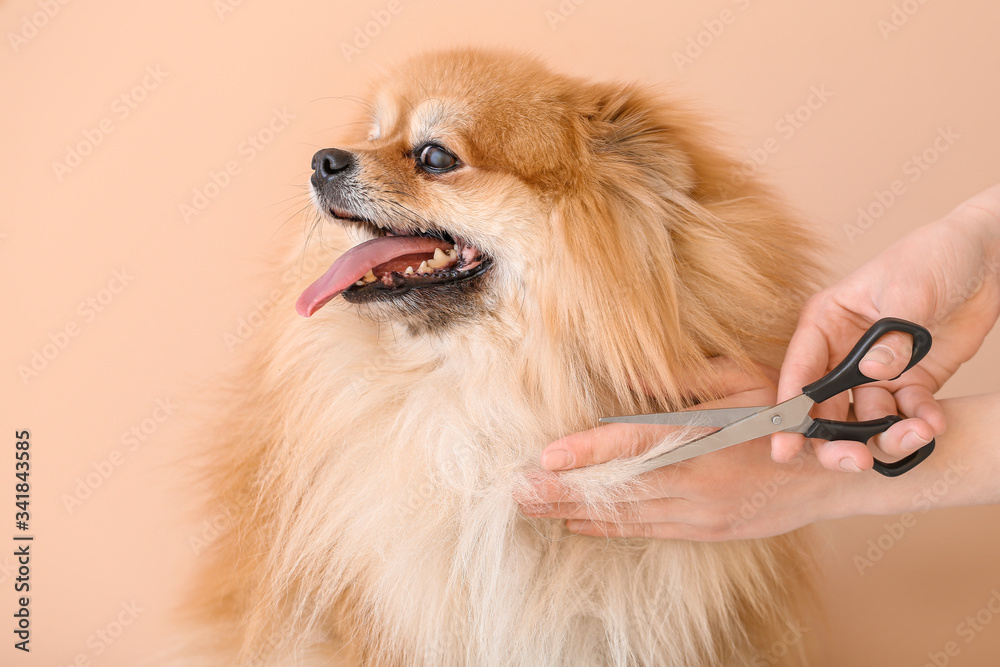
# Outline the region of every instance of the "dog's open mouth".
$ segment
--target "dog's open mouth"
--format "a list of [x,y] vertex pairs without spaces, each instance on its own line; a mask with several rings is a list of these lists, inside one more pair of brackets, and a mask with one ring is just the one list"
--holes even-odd
[[296,303],[296,311],[304,317],[311,316],[333,298],[343,293],[346,300],[356,302],[390,298],[403,295],[411,290],[457,283],[479,276],[491,266],[491,260],[476,247],[443,231],[424,231],[413,234],[391,228],[387,229],[358,218],[336,215],[343,221],[360,226],[377,236],[372,239],[358,244],[339,257],[326,272],[303,292]]

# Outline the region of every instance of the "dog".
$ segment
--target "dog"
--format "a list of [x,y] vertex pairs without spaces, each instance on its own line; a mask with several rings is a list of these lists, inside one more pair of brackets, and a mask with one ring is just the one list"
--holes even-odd
[[[195,615],[201,630],[184,665],[655,666],[801,664],[801,650],[772,648],[806,603],[807,540],[797,533],[767,539],[713,543],[574,535],[559,521],[527,517],[517,510],[541,475],[538,460],[544,445],[561,436],[594,427],[599,416],[677,409],[719,396],[687,387],[686,379],[706,371],[712,357],[726,356],[742,366],[779,365],[815,268],[812,235],[779,200],[723,150],[699,112],[639,85],[595,82],[552,72],[536,58],[504,52],[459,49],[416,56],[378,80],[351,135],[313,156],[309,195],[319,218],[283,265],[286,307],[268,317],[221,410],[209,455],[214,503],[231,517],[196,585]],[[596,514],[627,501],[641,482],[638,456],[553,475],[583,496]]]

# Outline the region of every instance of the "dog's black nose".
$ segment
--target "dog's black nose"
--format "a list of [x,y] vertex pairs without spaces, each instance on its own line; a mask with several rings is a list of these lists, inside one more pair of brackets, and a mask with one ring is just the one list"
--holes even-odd
[[319,151],[313,156],[312,165],[316,178],[324,180],[331,180],[350,171],[356,163],[352,153],[336,148],[327,148]]

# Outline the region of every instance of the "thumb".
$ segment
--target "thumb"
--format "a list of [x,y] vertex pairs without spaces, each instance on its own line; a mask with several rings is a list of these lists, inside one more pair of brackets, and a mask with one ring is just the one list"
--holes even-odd
[[889,380],[901,374],[909,362],[912,351],[912,339],[910,335],[900,332],[890,332],[879,338],[858,365],[863,374],[875,380]]

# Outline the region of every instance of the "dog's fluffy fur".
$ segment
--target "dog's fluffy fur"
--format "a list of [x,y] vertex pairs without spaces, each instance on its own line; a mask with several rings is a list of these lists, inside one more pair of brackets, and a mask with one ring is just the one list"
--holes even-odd
[[[514,498],[528,498],[543,446],[561,435],[594,427],[598,416],[677,408],[711,396],[690,393],[685,382],[703,370],[712,355],[778,366],[812,273],[808,236],[783,207],[718,148],[697,115],[638,86],[593,83],[551,72],[533,58],[465,50],[417,57],[378,83],[357,134],[340,145],[357,159],[356,172],[341,194],[352,214],[376,225],[437,230],[472,241],[494,264],[474,281],[412,292],[394,299],[353,304],[338,298],[307,320],[291,310],[297,295],[351,243],[372,237],[363,223],[325,219],[286,268],[287,299],[255,338],[259,345],[230,398],[211,453],[214,493],[232,519],[198,585],[203,636],[183,665],[419,665],[522,666],[798,664],[796,648],[767,653],[794,616],[803,588],[803,540],[795,534],[764,540],[706,543],[675,540],[607,539],[571,535],[561,521],[524,518]],[[641,456],[561,474],[562,482],[585,496],[596,513],[627,501],[643,478],[635,472]],[[429,139],[444,145],[462,161],[459,169],[435,175],[415,166],[413,151]],[[313,196],[326,218],[322,191]]]

